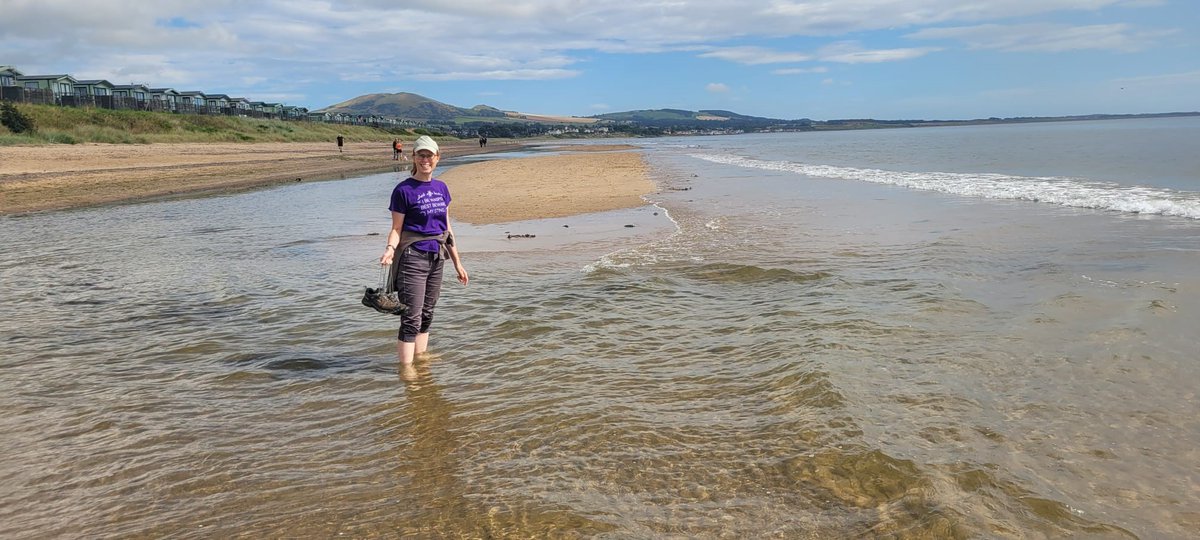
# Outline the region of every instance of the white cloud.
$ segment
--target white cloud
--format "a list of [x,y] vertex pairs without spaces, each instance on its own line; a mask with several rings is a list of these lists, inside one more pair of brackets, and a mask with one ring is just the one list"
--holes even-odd
[[848,41],[833,44],[823,48],[817,53],[821,60],[833,62],[856,64],[861,63],[877,63],[907,60],[919,57],[941,49],[932,47],[869,50],[861,47],[857,42]]
[[419,73],[411,75],[411,79],[429,81],[474,80],[540,80],[568,78],[578,76],[581,72],[573,70],[553,69],[517,69],[515,70],[477,71],[457,72],[439,72]]
[[[822,48],[816,55],[794,52],[782,52],[760,47],[749,46],[717,49],[697,55],[703,58],[716,58],[749,65],[805,62],[818,58],[824,61],[844,63],[876,63],[907,60],[919,57],[942,49],[932,47],[868,50],[863,48],[856,42],[840,42]],[[823,73],[826,68],[787,68],[774,70],[775,74]]]
[[726,84],[722,83],[710,83],[706,85],[706,91],[713,93],[726,93],[730,92],[730,88]]
[[834,35],[858,31],[940,24],[950,21],[977,21],[990,19],[1024,17],[1064,11],[1093,11],[1112,6],[1148,7],[1151,0],[996,0],[965,2],[960,0],[794,0],[779,0],[770,2],[759,11],[768,27],[763,31],[768,34],[774,26],[781,24],[804,29],[803,33],[811,35]]
[[964,27],[933,28],[920,30],[905,36],[914,39],[948,39],[961,41],[972,49],[999,50],[1009,52],[1060,52],[1076,50],[1109,50],[1130,52],[1144,49],[1158,40],[1176,32],[1174,31],[1137,31],[1127,24],[1072,26],[1060,24],[1039,23],[1037,24],[1009,25],[990,24]]
[[[1140,49],[1166,36],[1128,24],[1060,25],[1039,33],[1033,26],[986,24],[1040,16],[1063,18],[1115,8],[1133,9],[1165,5],[1161,0],[807,0],[647,0],[640,2],[586,2],[582,0],[343,0],[308,0],[251,2],[223,0],[0,0],[0,59],[29,72],[62,72],[121,81],[133,80],[193,89],[249,93],[249,88],[220,88],[224,84],[255,85],[254,93],[292,94],[304,85],[344,81],[371,81],[394,85],[407,81],[506,80],[549,80],[580,76],[588,54],[684,52],[747,65],[782,64],[821,61],[860,64],[908,60],[938,51],[936,47],[898,48],[839,43],[817,50],[830,36],[910,29],[912,38],[957,40],[979,49],[1019,50]],[[783,67],[774,74],[823,73],[815,68]],[[807,52],[783,41],[806,36]],[[156,61],[143,61],[148,54],[161,57]]]
[[699,57],[706,58],[713,58],[751,65],[778,63],[791,63],[808,61],[813,58],[809,55],[801,53],[775,51],[760,47],[745,46],[743,47],[722,48],[700,54]]
[[282,92],[276,93],[257,93],[251,98],[251,96],[245,96],[258,102],[260,99],[261,101],[281,103],[294,103],[301,100],[305,97],[301,94]]
[[1120,4],[1127,7],[1157,7],[1166,5],[1166,0],[1125,0]]
[[106,79],[115,84],[148,84],[158,87],[164,87],[190,83],[191,73],[172,64],[169,56],[160,54],[119,54],[108,58],[110,63],[102,66],[82,66],[72,74],[78,78],[89,79]]
[[[28,41],[41,48],[41,57],[72,58],[84,47],[91,56],[135,48],[187,55],[192,62],[219,62],[228,57],[245,58],[257,63],[290,59],[316,64],[328,62],[377,63],[399,66],[450,48],[467,53],[439,67],[449,73],[494,72],[508,67],[477,65],[473,62],[507,60],[523,68],[548,67],[531,65],[545,57],[572,57],[579,51],[650,52],[686,50],[746,37],[827,36],[855,32],[1038,15],[1049,13],[1098,10],[1109,6],[1149,6],[1147,0],[991,0],[983,3],[952,0],[754,0],[732,3],[722,0],[651,0],[636,3],[571,0],[411,0],[399,3],[389,0],[254,2],[184,0],[5,0],[4,16],[0,18],[0,40],[6,44]],[[803,61],[807,54],[752,47],[726,47],[709,50],[705,56],[745,63],[773,63]],[[902,53],[905,49],[894,49],[891,55],[862,53],[847,60],[862,62]]]
[[794,75],[816,73],[824,73],[828,72],[828,68],[821,66],[810,68],[783,68],[774,70],[770,73],[777,75]]

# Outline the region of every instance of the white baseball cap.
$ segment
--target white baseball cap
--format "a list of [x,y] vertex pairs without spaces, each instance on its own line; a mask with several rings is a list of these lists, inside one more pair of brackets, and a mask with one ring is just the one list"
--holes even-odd
[[428,150],[435,154],[439,154],[439,147],[436,141],[430,137],[422,134],[415,142],[413,152],[414,154],[423,150]]

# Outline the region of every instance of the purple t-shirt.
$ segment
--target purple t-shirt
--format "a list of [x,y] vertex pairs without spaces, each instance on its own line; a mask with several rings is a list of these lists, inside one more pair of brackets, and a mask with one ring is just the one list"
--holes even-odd
[[[441,181],[435,178],[428,182],[423,182],[410,177],[396,185],[392,192],[389,210],[404,214],[403,230],[411,231],[425,235],[437,235],[447,231],[447,209],[451,199],[448,187]],[[438,242],[433,240],[414,243],[413,248],[428,252],[435,252],[439,250]]]

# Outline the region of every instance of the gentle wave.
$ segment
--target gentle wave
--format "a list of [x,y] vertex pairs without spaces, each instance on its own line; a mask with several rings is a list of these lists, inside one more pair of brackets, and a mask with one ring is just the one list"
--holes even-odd
[[1200,193],[1141,186],[1125,186],[1114,183],[1061,177],[1028,177],[989,173],[910,172],[809,164],[786,161],[767,161],[729,155],[702,154],[696,153],[689,156],[702,160],[741,167],[790,172],[814,177],[863,181],[972,197],[1033,201],[1072,207],[1200,219]]

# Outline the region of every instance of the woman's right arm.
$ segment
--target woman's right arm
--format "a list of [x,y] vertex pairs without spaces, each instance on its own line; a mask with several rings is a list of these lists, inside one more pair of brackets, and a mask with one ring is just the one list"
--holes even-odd
[[404,221],[404,214],[393,211],[391,212],[392,220],[392,225],[387,237],[387,245],[384,250],[384,252],[380,259],[380,265],[387,266],[391,264],[399,244],[401,235],[401,231]]

